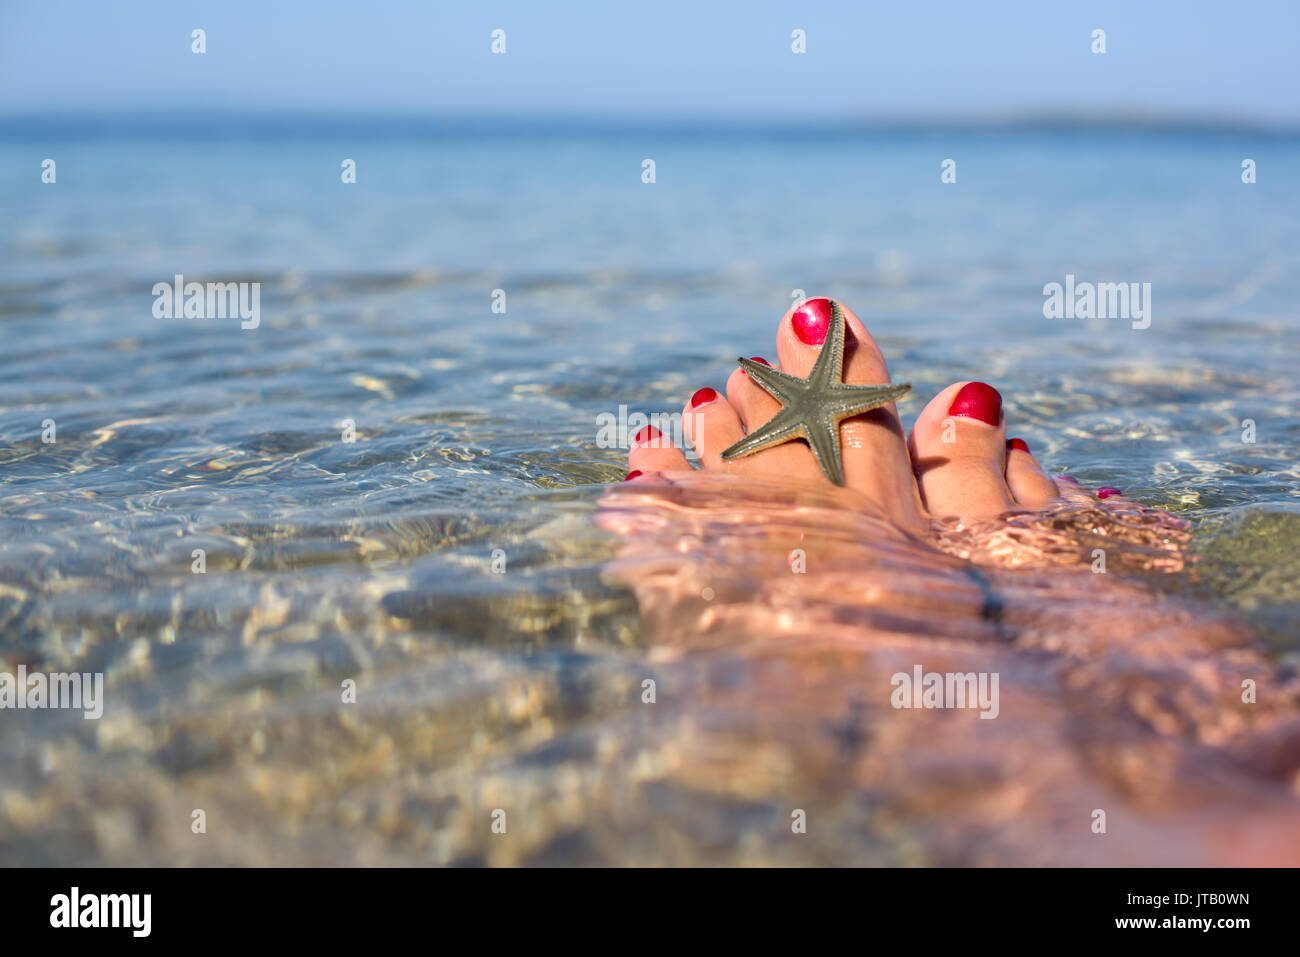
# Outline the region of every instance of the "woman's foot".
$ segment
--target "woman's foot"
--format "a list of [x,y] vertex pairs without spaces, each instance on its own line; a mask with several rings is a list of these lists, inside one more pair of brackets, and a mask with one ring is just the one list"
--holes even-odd
[[[1066,477],[1048,477],[1022,441],[1008,440],[1000,395],[985,383],[956,382],[929,402],[906,440],[893,405],[844,421],[841,430],[846,488],[827,482],[807,445],[794,442],[723,463],[720,452],[775,413],[778,403],[736,370],[723,394],[702,388],[684,409],[684,430],[704,464],[700,471],[656,433],[641,435],[631,452],[631,480],[604,495],[595,521],[620,537],[606,576],[635,591],[642,621],[641,636],[673,697],[664,711],[671,736],[655,751],[662,794],[675,786],[778,807],[806,807],[808,793],[836,795],[814,813],[854,816],[856,831],[905,845],[922,861],[951,864],[1295,864],[1300,854],[1300,682],[1281,673],[1238,624],[1125,571],[1182,569],[1187,523],[1102,488],[1091,494]],[[966,711],[908,707],[891,697],[891,681],[920,673],[998,677],[997,720]],[[810,299],[782,318],[775,353],[782,369],[803,377],[814,364],[827,325],[828,301]],[[844,381],[872,385],[890,381],[884,359],[858,318],[849,311]]]
[[[1054,480],[1044,471],[1022,439],[1007,439],[1001,396],[995,388],[982,382],[958,382],[941,391],[923,411],[906,439],[894,404],[845,420],[840,427],[845,483],[854,500],[851,504],[912,532],[926,528],[930,519],[957,519],[964,525],[987,521],[1012,510],[1039,509],[1064,501],[1100,501],[1067,480]],[[758,478],[810,490],[833,491],[806,443],[794,441],[741,458],[723,462],[722,451],[776,415],[780,404],[739,368],[731,374],[723,394],[708,386],[695,392],[683,410],[683,432],[696,451],[704,470]],[[777,368],[800,377],[807,376],[817,360],[831,320],[831,300],[818,296],[794,307],[781,319],[776,338]],[[872,386],[891,382],[888,367],[878,347],[855,313],[842,306],[846,321],[844,382]],[[629,455],[630,481],[654,482],[666,474],[691,469],[684,452],[651,427],[636,435]],[[1102,489],[1098,495],[1108,499],[1115,490]]]

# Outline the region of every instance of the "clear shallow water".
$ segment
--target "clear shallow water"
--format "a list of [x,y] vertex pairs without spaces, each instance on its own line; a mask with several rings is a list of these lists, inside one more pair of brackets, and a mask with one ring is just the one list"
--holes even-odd
[[[722,384],[737,355],[771,354],[773,329],[797,288],[847,301],[876,334],[897,377],[915,383],[903,422],[950,381],[980,377],[1004,392],[1009,426],[1047,465],[1189,518],[1199,570],[1158,580],[1156,588],[1204,600],[1205,615],[1243,613],[1280,660],[1299,651],[1300,549],[1296,544],[1300,259],[1300,142],[1242,136],[697,134],[622,131],[548,136],[287,135],[243,140],[7,136],[0,148],[0,656],[6,668],[106,672],[109,700],[100,723],[54,713],[5,713],[0,738],[0,849],[5,863],[138,862],[921,861],[973,859],[926,812],[865,826],[848,809],[880,798],[873,778],[846,799],[832,759],[809,769],[789,756],[818,750],[823,716],[775,693],[743,729],[757,687],[811,651],[692,658],[688,630],[668,650],[643,621],[646,600],[607,568],[621,543],[591,521],[603,484],[623,477],[626,452],[596,445],[600,413],[676,411],[699,384]],[[154,319],[151,286],[178,273],[190,280],[261,281],[261,322]],[[1153,323],[1044,319],[1043,284],[1082,279],[1152,283]],[[818,840],[792,849],[769,838],[788,815],[786,793],[841,809]],[[647,711],[638,700],[647,669],[691,693],[691,705]],[[515,841],[493,843],[484,815],[501,804],[516,809]],[[213,819],[206,842],[188,830],[195,806]],[[357,679],[358,705],[339,707],[339,683]],[[40,184],[40,160],[57,159],[58,184]],[[957,158],[958,183],[941,185],[939,163]],[[1239,182],[1244,156],[1258,161],[1259,183]],[[338,182],[343,157],[358,162],[357,184]],[[191,574],[192,549],[206,549],[207,574]],[[657,183],[640,182],[644,157],[656,159]],[[356,421],[357,442],[340,442],[342,419]],[[39,441],[44,419],[57,422],[57,443]],[[496,288],[507,292],[506,314],[490,311]],[[1242,442],[1242,419],[1255,420],[1256,442]],[[1031,856],[1008,839],[1004,860]]]

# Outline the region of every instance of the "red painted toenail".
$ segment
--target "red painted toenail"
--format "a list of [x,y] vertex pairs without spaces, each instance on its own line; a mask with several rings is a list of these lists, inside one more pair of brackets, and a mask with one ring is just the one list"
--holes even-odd
[[1078,485],[1080,480],[1070,475],[1063,474],[1056,477],[1060,480],[1074,485]]
[[[755,356],[750,358],[750,360],[770,367],[770,363],[768,363],[763,357]],[[743,368],[741,370],[742,374],[747,374]]]
[[792,327],[799,340],[808,345],[819,345],[823,343],[827,334],[832,313],[831,301],[826,298],[820,297],[806,301],[792,313]]
[[1116,488],[1108,486],[1104,486],[1097,489],[1096,493],[1099,498],[1104,499],[1122,494],[1120,490]]
[[629,481],[641,476],[643,472],[639,470],[632,470],[625,477],[624,481]]
[[699,389],[691,398],[690,404],[693,409],[713,401],[718,397],[718,393],[712,388],[707,387]]
[[1001,421],[1002,401],[1000,394],[996,389],[982,382],[971,382],[960,388],[950,407],[948,415],[974,418],[996,427]]
[[634,437],[633,442],[636,445],[647,445],[657,440],[661,437],[661,432],[654,426],[647,425],[640,430]]
[[1019,450],[1028,454],[1031,452],[1027,444],[1023,439],[1017,438],[1012,438],[1006,442],[1008,450]]

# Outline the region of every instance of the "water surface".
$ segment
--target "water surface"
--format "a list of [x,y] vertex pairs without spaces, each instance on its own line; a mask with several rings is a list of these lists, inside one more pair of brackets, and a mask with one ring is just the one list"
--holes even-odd
[[[774,325],[800,290],[847,301],[876,334],[896,376],[916,386],[899,410],[908,425],[931,395],[955,379],[983,378],[1003,391],[1009,425],[1047,465],[1191,520],[1195,572],[1156,576],[1151,587],[1247,622],[1284,674],[1300,654],[1297,465],[1300,142],[1252,134],[703,132],[631,129],[547,132],[381,130],[168,136],[9,130],[0,146],[0,656],[2,667],[106,673],[106,716],[6,712],[0,722],[0,860],[6,863],[938,862],[980,859],[934,810],[865,824],[857,815],[882,797],[877,778],[847,781],[833,755],[810,767],[789,756],[818,753],[826,728],[793,720],[816,681],[741,729],[758,691],[807,653],[790,648],[695,659],[649,637],[633,590],[607,570],[621,543],[591,520],[603,487],[624,475],[626,451],[597,444],[601,413],[676,411],[698,385],[721,386],[737,355],[771,354]],[[1153,322],[1044,319],[1042,287],[1066,277],[1152,283]],[[154,318],[152,287],[180,273],[188,280],[261,282],[261,323]],[[792,801],[837,809],[806,844],[781,843]],[[640,684],[650,673],[690,695],[643,707]],[[484,822],[493,808],[509,808],[512,840],[495,840]],[[208,811],[208,835],[190,833],[192,809]],[[57,159],[57,184],[40,183],[43,158]],[[1256,159],[1258,183],[1240,182],[1242,158]],[[943,159],[957,159],[957,183],[939,182]],[[1001,860],[1033,859],[1008,837]],[[357,161],[357,183],[339,182],[344,158]],[[358,684],[357,705],[339,704],[346,679]],[[656,183],[641,182],[642,159],[655,159]],[[934,610],[929,629],[941,636],[951,623]],[[193,549],[205,550],[206,573],[192,572]]]

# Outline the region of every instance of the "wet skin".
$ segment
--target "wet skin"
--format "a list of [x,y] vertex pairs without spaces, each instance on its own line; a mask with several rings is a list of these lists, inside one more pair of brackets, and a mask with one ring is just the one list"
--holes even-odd
[[[1022,441],[1007,438],[1000,394],[982,382],[955,382],[926,405],[906,439],[892,402],[839,423],[844,486],[827,477],[809,445],[795,439],[729,458],[725,452],[778,417],[782,404],[755,381],[755,366],[744,362],[721,393],[702,388],[687,405],[683,420],[703,468],[692,469],[682,451],[659,439],[633,445],[630,479],[606,495],[596,521],[622,539],[608,576],[635,590],[648,644],[691,661],[690,674],[726,671],[726,690],[680,700],[694,735],[677,742],[677,776],[736,798],[805,801],[808,793],[843,793],[838,810],[865,832],[907,833],[921,863],[1300,864],[1300,681],[1280,671],[1242,624],[1152,584],[1185,571],[1188,523],[1103,487],[1091,493],[1066,476],[1050,478]],[[993,673],[1001,676],[998,715],[891,707],[891,678],[919,667],[928,672]],[[782,319],[777,336],[778,367],[793,376],[810,377],[838,310],[823,298],[798,305]],[[879,388],[890,380],[882,355],[857,317],[845,308],[844,381]],[[753,731],[716,740],[706,730],[730,713]],[[1269,693],[1246,701],[1245,680]],[[1106,830],[1095,830],[1096,811],[1105,811]]]

